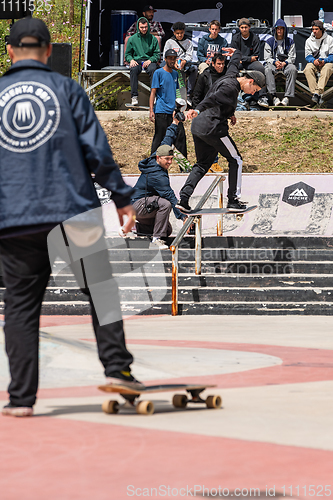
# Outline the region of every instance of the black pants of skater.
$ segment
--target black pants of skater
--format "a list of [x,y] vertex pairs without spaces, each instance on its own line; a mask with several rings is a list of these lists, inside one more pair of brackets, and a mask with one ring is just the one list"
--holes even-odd
[[[6,289],[4,294],[5,310],[5,338],[6,350],[9,360],[11,380],[8,389],[10,400],[13,404],[24,406],[31,406],[35,404],[38,381],[39,321],[43,297],[51,272],[48,253],[47,240],[48,230],[37,233],[15,237],[0,239],[0,249],[4,284]],[[92,319],[97,343],[99,357],[104,367],[106,377],[115,371],[128,369],[129,365],[133,362],[133,358],[126,348],[124,335],[123,324],[122,320],[103,326],[99,325],[94,305],[90,299]],[[101,255],[102,251],[96,258],[108,261],[108,255]],[[83,292],[89,294],[89,290],[83,288]],[[78,282],[83,281],[81,276]]]
[[[131,96],[138,96],[138,78],[143,69],[142,66],[141,61],[138,61],[138,65],[133,67],[130,67],[130,80],[131,92]],[[154,73],[157,68],[157,64],[155,63],[152,63],[143,70],[149,75],[150,79],[150,85],[151,87],[152,78]]]
[[191,196],[196,186],[208,171],[213,163],[218,152],[227,159],[229,167],[228,181],[229,179],[228,199],[233,200],[240,196],[242,165],[242,158],[232,138],[227,134],[221,137],[213,136],[200,136],[193,135],[195,150],[197,161],[193,168],[180,192],[180,198],[188,200]]
[[[153,154],[159,146],[164,138],[168,127],[170,126],[173,120],[173,116],[171,114],[159,113],[155,113],[155,133],[153,138],[151,150],[151,154]],[[184,126],[181,121],[178,126],[178,133],[174,144],[177,149],[187,158],[187,149],[186,136]]]

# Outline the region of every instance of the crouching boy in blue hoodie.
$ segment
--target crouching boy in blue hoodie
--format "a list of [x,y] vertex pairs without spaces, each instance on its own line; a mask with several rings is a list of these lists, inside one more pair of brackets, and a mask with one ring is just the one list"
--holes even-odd
[[165,136],[161,144],[157,149],[150,157],[139,162],[138,166],[141,172],[141,174],[135,186],[135,192],[132,198],[132,203],[136,213],[136,227],[138,235],[146,235],[152,237],[152,242],[158,245],[162,249],[167,249],[168,247],[165,242],[166,238],[172,233],[172,227],[169,221],[170,212],[172,208],[176,218],[185,221],[187,217],[180,210],[175,207],[177,200],[176,196],[170,184],[168,169],[171,165],[173,158],[173,150],[172,146],[177,136],[179,121],[174,118],[172,123],[168,128]]

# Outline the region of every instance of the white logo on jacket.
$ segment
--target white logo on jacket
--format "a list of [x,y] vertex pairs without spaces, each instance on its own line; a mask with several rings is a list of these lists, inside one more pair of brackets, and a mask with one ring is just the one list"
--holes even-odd
[[30,82],[20,82],[13,84],[5,89],[0,94],[0,145],[4,148],[11,151],[21,153],[25,153],[36,149],[49,140],[58,128],[60,117],[60,107],[59,102],[55,94],[49,87],[42,83],[28,81]]

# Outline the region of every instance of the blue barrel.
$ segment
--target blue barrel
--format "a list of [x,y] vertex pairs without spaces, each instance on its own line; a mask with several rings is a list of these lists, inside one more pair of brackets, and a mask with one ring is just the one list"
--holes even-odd
[[110,63],[112,65],[124,65],[124,41],[126,33],[129,28],[133,23],[137,21],[137,14],[135,11],[125,10],[111,10],[111,40]]

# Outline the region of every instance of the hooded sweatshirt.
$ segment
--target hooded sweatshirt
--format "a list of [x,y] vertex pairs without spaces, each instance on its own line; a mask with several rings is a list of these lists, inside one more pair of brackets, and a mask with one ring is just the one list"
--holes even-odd
[[199,62],[206,62],[206,59],[210,57],[212,58],[215,54],[215,53],[222,52],[222,48],[228,46],[227,40],[219,35],[214,39],[210,38],[210,32],[199,39],[197,50],[197,57]]
[[165,52],[170,49],[174,49],[177,53],[177,57],[187,61],[191,61],[193,53],[193,42],[189,39],[184,37],[179,43],[174,34],[171,38],[166,41],[164,48],[163,55],[163,59],[165,59]]
[[[179,209],[175,207],[178,201],[172,188],[170,182],[168,171],[161,167],[156,160],[156,151],[150,157],[139,162],[138,166],[141,174],[135,186],[134,185],[135,192],[132,198],[132,203],[138,200],[147,197],[156,195],[167,200],[171,203],[176,218],[184,220],[186,217]],[[165,144],[172,146],[177,136],[178,130],[178,126],[172,123],[168,128],[161,145]]]
[[140,17],[137,22],[137,33],[131,36],[128,40],[125,55],[125,61],[129,63],[133,59],[138,62],[141,61],[149,60],[153,63],[158,62],[160,58],[160,52],[158,42],[155,36],[150,33],[149,22],[148,25],[148,30],[146,34],[142,35],[139,30],[139,22],[143,20],[147,21],[146,18]]
[[312,32],[310,36],[306,41],[305,46],[305,58],[308,63],[313,63],[315,59],[313,55],[316,51],[320,49],[319,55],[319,59],[324,61],[326,63],[333,63],[333,38],[324,32],[321,38],[318,40]]
[[283,62],[286,62],[286,64],[294,64],[296,60],[296,51],[295,44],[292,38],[288,36],[286,23],[282,19],[278,19],[275,24],[273,28],[273,35],[266,40],[264,48],[264,58],[266,63],[274,64],[278,60],[278,47],[279,45],[276,39],[276,27],[281,25],[284,29],[284,39],[282,40]]

